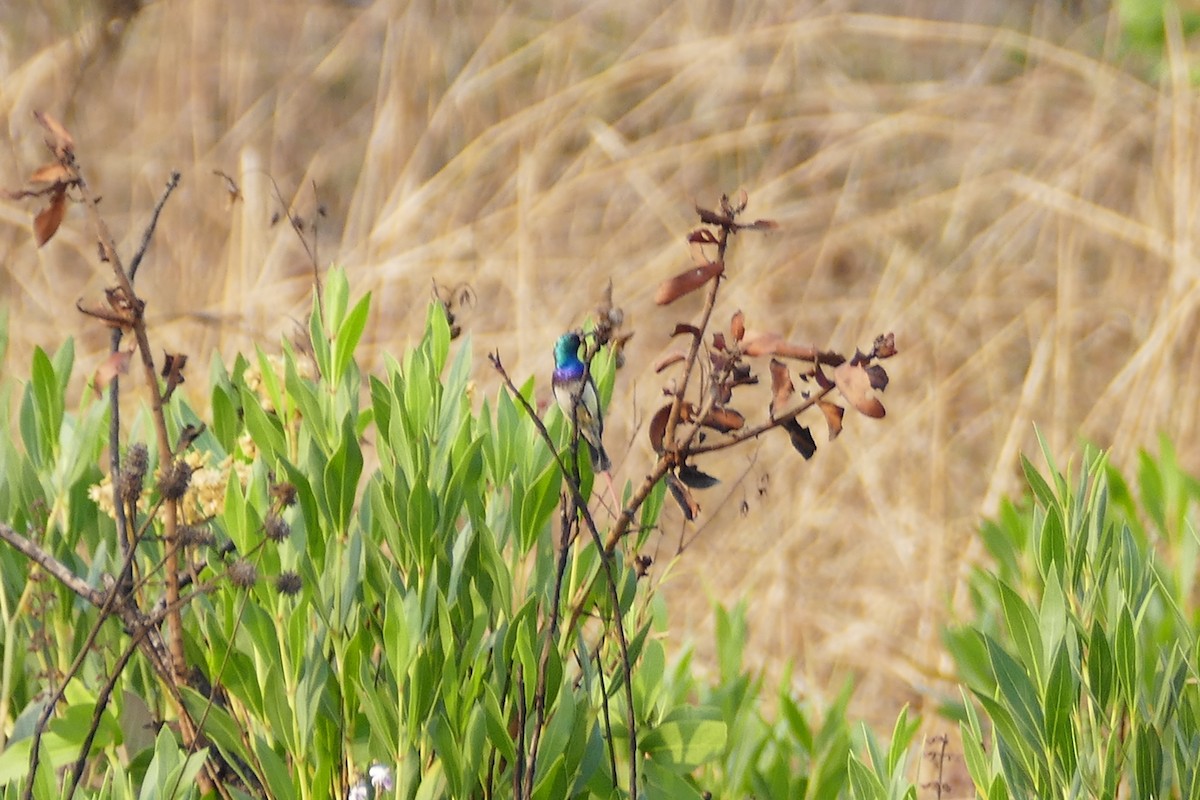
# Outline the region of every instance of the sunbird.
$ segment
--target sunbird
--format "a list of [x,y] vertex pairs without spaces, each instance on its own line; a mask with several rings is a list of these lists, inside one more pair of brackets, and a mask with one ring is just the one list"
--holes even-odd
[[559,337],[554,348],[555,366],[552,378],[552,387],[555,398],[567,419],[578,426],[580,436],[584,439],[588,446],[594,471],[606,473],[611,469],[611,461],[602,444],[603,422],[597,391],[586,365],[579,357],[581,338],[577,333],[571,332]]

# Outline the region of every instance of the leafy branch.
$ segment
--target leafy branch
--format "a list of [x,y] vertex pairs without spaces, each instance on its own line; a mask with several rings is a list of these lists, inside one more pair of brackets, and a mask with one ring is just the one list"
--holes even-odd
[[[657,457],[645,479],[635,488],[610,529],[602,535],[588,509],[579,468],[580,404],[570,410],[572,437],[565,461],[536,412],[510,379],[496,353],[491,362],[555,456],[565,481],[563,527],[552,607],[542,635],[543,650],[535,696],[535,725],[520,797],[529,797],[536,765],[538,736],[544,723],[546,656],[558,631],[559,591],[566,577],[567,552],[573,541],[567,528],[582,521],[598,551],[613,612],[608,622],[620,641],[630,740],[629,791],[636,795],[638,750],[631,686],[634,659],[629,654],[613,563],[616,547],[634,529],[634,520],[657,486],[664,481],[688,521],[695,520],[700,510],[692,492],[716,485],[718,480],[697,468],[696,458],[743,444],[779,427],[806,460],[817,450],[811,432],[797,417],[815,407],[821,411],[832,439],[841,431],[844,408],[830,399],[835,389],[846,403],[868,417],[879,418],[886,412],[875,393],[886,388],[889,377],[879,362],[896,354],[893,334],[878,336],[869,352],[856,351],[852,357],[792,343],[775,333],[748,331],[742,312],[733,313],[728,332],[711,330],[721,288],[727,278],[726,265],[731,237],[739,233],[771,231],[778,226],[771,220],[739,221],[748,201],[744,191],[734,201],[722,196],[719,210],[696,208],[702,225],[687,236],[693,251],[694,265],[658,286],[655,303],[665,306],[703,287],[706,291],[698,322],[678,322],[671,336],[687,338],[686,352],[673,352],[656,365],[659,373],[678,367],[680,372],[662,391],[671,399],[652,416],[647,432]],[[618,352],[629,336],[616,334],[623,316],[612,305],[610,288],[587,343],[582,381],[589,381],[590,360],[598,348],[607,344]],[[735,390],[759,383],[757,361],[770,356],[771,398],[764,421],[752,425],[734,403]],[[598,572],[582,582],[572,600],[567,632],[577,631]],[[807,386],[798,392],[785,359],[801,363],[797,376]],[[640,577],[648,564],[639,558],[636,565]],[[568,339],[568,349],[579,339]],[[607,701],[602,710],[608,719]]]
[[[109,442],[114,514],[122,563],[116,576],[111,576],[104,592],[91,588],[56,558],[9,527],[0,525],[0,537],[50,573],[64,586],[101,611],[63,681],[46,704],[35,728],[24,797],[31,798],[40,755],[40,739],[67,687],[82,667],[84,658],[107,619],[119,618],[132,638],[123,656],[118,660],[96,706],[94,718],[73,772],[72,785],[77,787],[93,737],[116,680],[136,650],[142,651],[172,700],[190,751],[200,745],[199,728],[183,703],[179,688],[188,678],[181,614],[183,604],[212,586],[201,587],[181,598],[179,503],[187,491],[192,469],[180,456],[200,432],[186,427],[172,446],[164,409],[182,379],[186,356],[166,354],[162,385],[150,344],[145,315],[145,302],[135,293],[133,281],[151,243],[161,212],[181,178],[173,171],[145,229],[139,247],[126,268],[78,160],[73,136],[53,116],[35,111],[35,118],[44,130],[53,161],[35,170],[29,182],[47,184],[42,188],[5,192],[10,197],[49,197],[49,205],[34,217],[34,234],[40,247],[53,237],[65,217],[66,203],[76,193],[97,236],[99,260],[110,266],[116,283],[105,290],[106,306],[86,307],[81,300],[76,305],[81,312],[111,328],[110,356],[97,371],[92,385],[100,392],[107,387],[110,410]],[[139,353],[149,396],[159,462],[159,500],[135,536],[129,532],[136,523],[137,500],[147,467],[145,449],[132,448],[131,461],[123,471],[121,461],[119,375],[127,371],[135,349]],[[136,603],[133,567],[137,546],[155,518],[161,520],[164,556],[154,570],[161,569],[166,579],[161,612],[145,612]],[[202,786],[229,798],[215,765],[206,760]],[[133,349],[123,351],[120,342],[127,333],[136,340]],[[158,629],[161,616],[167,622],[165,642]]]

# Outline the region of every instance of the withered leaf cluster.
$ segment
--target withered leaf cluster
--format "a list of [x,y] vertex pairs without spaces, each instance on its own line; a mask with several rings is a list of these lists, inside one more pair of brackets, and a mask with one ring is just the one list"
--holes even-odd
[[68,189],[79,185],[79,176],[74,167],[74,139],[61,123],[52,116],[40,111],[34,111],[34,117],[46,132],[46,143],[56,160],[35,169],[28,179],[31,188],[4,190],[3,194],[11,199],[48,198],[48,205],[39,211],[34,219],[33,228],[36,243],[39,248],[52,238],[65,218]]
[[[722,196],[720,211],[696,208],[703,226],[690,232],[687,240],[693,248],[694,266],[660,284],[654,300],[664,306],[705,286],[709,287],[701,324],[677,322],[671,336],[685,340],[685,349],[669,352],[655,364],[656,372],[683,372],[663,387],[663,394],[670,399],[652,417],[648,432],[654,450],[673,464],[665,480],[686,518],[693,520],[700,509],[691,491],[712,487],[718,480],[697,467],[694,460],[703,454],[732,447],[777,427],[787,434],[793,447],[807,460],[818,450],[812,431],[799,418],[813,407],[820,410],[830,442],[841,433],[846,406],[870,418],[882,418],[886,413],[878,394],[888,386],[888,375],[880,362],[896,354],[894,334],[879,335],[868,353],[857,350],[853,357],[787,341],[782,334],[749,328],[741,310],[732,315],[727,331],[709,331],[711,314],[721,282],[726,279],[725,252],[729,236],[744,230],[769,231],[778,227],[773,221],[737,222],[748,201],[743,190],[734,201]],[[735,392],[742,386],[758,384],[764,358],[772,389],[765,417],[753,424],[735,401]]]
[[[39,248],[55,235],[65,217],[69,189],[77,189],[95,219],[98,199],[90,195],[76,160],[74,138],[61,122],[47,112],[35,111],[34,116],[44,132],[46,145],[54,160],[35,169],[28,180],[34,187],[17,190],[4,190],[3,194],[13,199],[48,197],[48,205],[35,215],[33,227],[36,242]],[[81,300],[76,303],[77,309],[116,331],[112,352],[93,374],[93,387],[98,391],[104,391],[117,376],[127,372],[133,356],[144,336],[136,337],[131,348],[119,347],[121,335],[136,331],[144,322],[145,303],[133,291],[132,276],[149,243],[149,232],[153,230],[153,221],[128,275],[120,264],[106,228],[97,222],[97,237],[100,261],[113,264],[119,284],[105,288],[105,303],[87,305]],[[183,369],[187,361],[187,355],[166,354],[161,376],[167,381],[161,402],[168,401],[177,387],[184,382]],[[178,174],[174,172],[166,194],[178,184]],[[153,216],[156,221],[162,201]]]

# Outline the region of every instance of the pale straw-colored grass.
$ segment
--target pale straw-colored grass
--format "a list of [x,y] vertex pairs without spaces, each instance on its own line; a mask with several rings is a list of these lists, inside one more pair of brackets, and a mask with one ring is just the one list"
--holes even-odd
[[[753,213],[779,220],[781,231],[736,240],[719,318],[743,308],[752,327],[778,329],[796,341],[849,350],[893,329],[903,354],[892,362],[886,421],[851,418],[843,435],[804,464],[780,436],[710,467],[727,482],[701,497],[706,525],[664,582],[673,621],[705,641],[712,598],[749,603],[753,662],[773,668],[792,657],[798,689],[820,700],[848,674],[859,675],[858,709],[884,723],[908,700],[927,710],[947,687],[938,633],[967,566],[980,558],[976,521],[1020,486],[1018,453],[1035,453],[1035,423],[1064,463],[1085,439],[1109,448],[1122,466],[1165,432],[1190,468],[1199,468],[1197,322],[1195,107],[1177,34],[1161,89],[1115,64],[1112,25],[996,1],[945,5],[942,20],[896,16],[922,4],[850,3],[581,3],[551,15],[536,5],[176,1],[147,4],[108,52],[95,52],[97,24],[67,12],[0,11],[0,102],[12,144],[0,153],[0,173],[11,187],[45,157],[29,111],[42,107],[63,117],[127,252],[172,167],[184,172],[140,279],[159,346],[197,358],[193,392],[209,357],[276,340],[309,305],[309,265],[287,223],[268,224],[278,206],[268,174],[305,218],[323,201],[319,253],[349,266],[355,290],[376,293],[366,361],[374,365],[418,334],[432,283],[472,285],[479,303],[462,314],[484,386],[495,385],[481,354],[497,348],[514,375],[545,374],[554,334],[581,322],[609,278],[636,334],[610,413],[610,446],[622,478],[641,479],[648,454],[639,426],[655,408],[662,379],[649,371],[675,321],[696,313],[696,299],[663,311],[650,302],[655,283],[689,263],[683,237],[694,222],[691,205],[744,185]],[[78,208],[53,242],[39,252],[31,244],[29,207],[0,202],[1,282],[13,323],[9,371],[24,373],[31,347],[78,337],[85,372],[97,365],[107,338],[71,308],[79,296],[97,298],[106,281]],[[680,525],[672,512],[653,574],[666,575]],[[245,197],[231,206],[214,168],[236,176]],[[747,412],[765,410],[765,393],[745,392]]]

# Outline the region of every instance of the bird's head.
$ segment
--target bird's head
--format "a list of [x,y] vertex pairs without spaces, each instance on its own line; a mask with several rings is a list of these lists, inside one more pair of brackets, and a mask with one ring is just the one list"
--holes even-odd
[[577,332],[568,332],[559,337],[555,346],[555,360],[556,366],[562,366],[573,362],[578,361],[578,351],[581,344],[581,339]]

